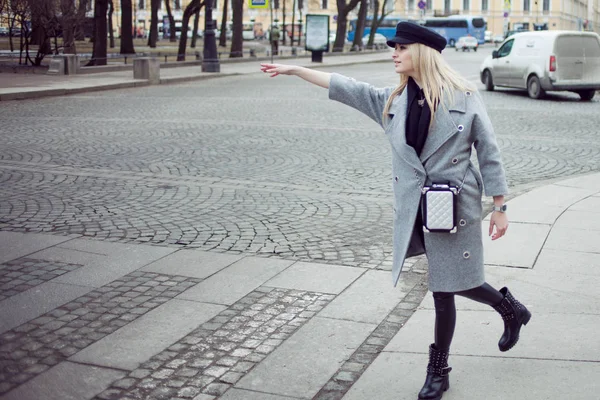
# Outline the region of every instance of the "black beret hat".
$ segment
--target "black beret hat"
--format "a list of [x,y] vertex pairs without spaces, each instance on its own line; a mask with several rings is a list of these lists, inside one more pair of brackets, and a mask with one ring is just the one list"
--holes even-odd
[[387,45],[394,48],[396,44],[407,44],[420,43],[441,52],[446,46],[447,42],[445,38],[434,31],[427,28],[416,23],[403,21],[397,24],[395,37],[387,40]]

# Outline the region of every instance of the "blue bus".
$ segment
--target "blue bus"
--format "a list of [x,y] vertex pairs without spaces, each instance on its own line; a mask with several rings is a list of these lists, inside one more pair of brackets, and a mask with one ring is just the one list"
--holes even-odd
[[451,15],[453,16],[441,17],[429,17],[425,19],[423,25],[435,31],[446,38],[452,48],[461,36],[472,36],[476,38],[480,44],[485,44],[485,32],[487,28],[487,24],[484,18],[479,16],[461,15]]
[[[376,32],[381,34],[387,38],[395,37],[396,26],[399,22],[407,20],[406,19],[391,17],[387,17],[380,23],[378,27]],[[351,42],[354,40],[358,19],[355,18],[349,21],[349,26],[347,36],[347,40]],[[363,34],[363,37],[370,34],[370,32],[372,21],[372,16],[366,16],[366,22]]]

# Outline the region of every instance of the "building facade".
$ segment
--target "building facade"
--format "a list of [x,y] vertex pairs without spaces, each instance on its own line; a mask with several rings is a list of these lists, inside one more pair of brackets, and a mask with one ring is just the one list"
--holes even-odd
[[[588,30],[600,33],[600,0],[426,0],[426,6],[422,11],[419,7],[419,0],[387,0],[386,9],[393,16],[417,20],[431,16],[440,16],[454,14],[482,15],[487,21],[488,30],[496,34],[501,34],[508,30],[522,29],[533,30],[537,27],[552,30]],[[330,30],[335,33],[337,14],[337,2],[333,0],[272,0],[274,5],[273,18],[276,23],[290,26],[293,17],[295,25],[303,25],[305,14],[323,14],[330,15]],[[134,4],[135,25],[138,32],[147,33],[150,26],[150,0],[132,0]],[[249,0],[244,2],[244,24],[258,24],[265,29],[271,24],[271,9],[252,9],[248,7]],[[179,27],[184,10],[190,0],[169,0],[176,23]],[[217,21],[217,27],[220,27],[224,2],[229,0],[214,0],[213,18]],[[162,23],[168,15],[163,0],[159,13],[159,23],[162,31]],[[120,12],[117,6],[119,2],[115,2],[116,9],[114,14],[116,31],[118,29]],[[231,4],[228,4],[227,20],[232,21]],[[200,30],[204,27],[203,11],[200,15]],[[358,7],[349,15],[349,19],[356,18]]]

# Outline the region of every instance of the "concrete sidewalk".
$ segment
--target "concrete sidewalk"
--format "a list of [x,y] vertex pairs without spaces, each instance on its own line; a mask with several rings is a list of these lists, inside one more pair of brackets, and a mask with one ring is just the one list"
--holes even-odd
[[[230,254],[90,240],[84,237],[0,232],[0,400],[130,399],[261,400],[318,399],[377,400],[415,399],[424,380],[428,346],[433,338],[434,311],[431,297],[415,275],[424,267],[421,259],[409,268],[396,289],[392,288],[389,271]],[[496,344],[502,332],[502,320],[492,309],[458,298],[458,325],[451,353],[451,387],[444,400],[536,399],[598,399],[600,368],[599,313],[600,255],[600,174],[577,177],[534,190],[508,202],[511,222],[508,235],[498,242],[486,242],[487,277],[490,283],[498,288],[505,285],[534,313],[531,321],[522,331],[520,343],[508,353],[499,353]]]
[[[0,101],[29,99],[50,96],[59,96],[94,91],[144,86],[149,85],[147,80],[134,79],[132,70],[124,71],[62,76],[31,74],[20,74],[0,73]],[[207,73],[201,71],[201,65],[171,67],[167,68],[161,67],[160,72],[160,84],[176,83],[254,73],[260,73],[260,62],[270,62],[270,59],[245,59],[244,61],[222,62],[220,66],[221,72],[217,73]],[[344,53],[339,55],[329,54],[324,55],[322,63],[312,63],[310,57],[287,58],[281,59],[275,58],[274,63],[278,62],[315,68],[322,67],[329,67],[372,62],[391,61],[391,48],[390,50],[365,53]]]

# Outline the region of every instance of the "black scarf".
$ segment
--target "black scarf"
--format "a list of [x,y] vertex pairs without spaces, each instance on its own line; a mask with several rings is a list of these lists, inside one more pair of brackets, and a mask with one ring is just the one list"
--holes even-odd
[[415,149],[416,152],[419,157],[426,141],[430,123],[431,111],[427,103],[423,92],[412,78],[408,78],[407,91],[408,100],[407,104],[406,133],[406,140],[407,144]]

